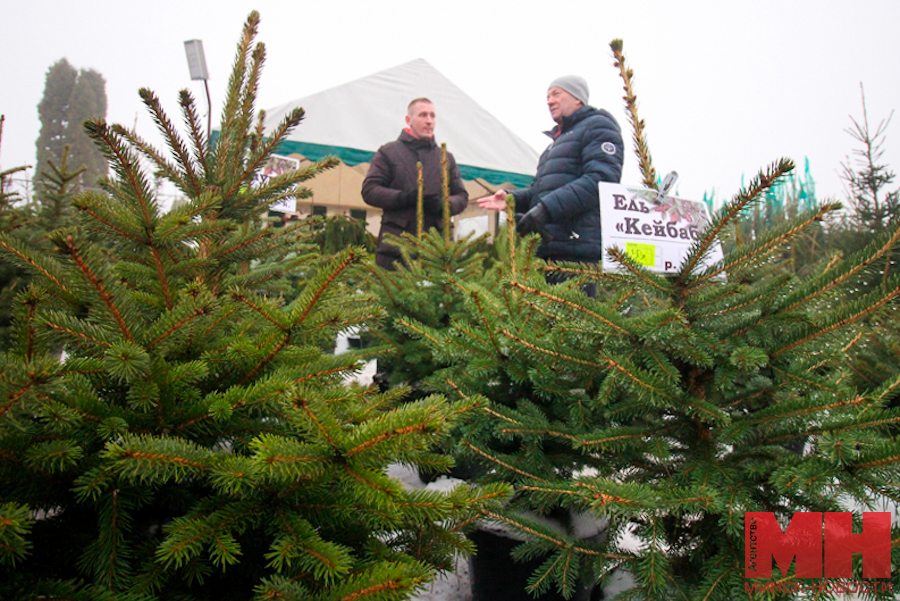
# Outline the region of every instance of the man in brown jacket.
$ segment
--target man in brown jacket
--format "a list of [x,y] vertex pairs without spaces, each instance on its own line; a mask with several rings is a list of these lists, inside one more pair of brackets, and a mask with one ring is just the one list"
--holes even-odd
[[[416,212],[418,186],[417,161],[423,164],[423,225],[425,229],[432,228],[442,229],[443,206],[441,202],[442,177],[441,166],[441,150],[434,140],[436,115],[433,103],[426,98],[417,98],[410,102],[406,119],[407,126],[396,140],[383,145],[374,156],[362,187],[362,195],[366,204],[383,209],[382,221],[376,252],[376,264],[388,270],[396,269],[395,264],[401,257],[399,250],[383,241],[385,234],[401,235],[404,231],[415,235],[417,227]],[[448,152],[449,200],[451,216],[461,213],[467,207],[468,197],[453,155]]]

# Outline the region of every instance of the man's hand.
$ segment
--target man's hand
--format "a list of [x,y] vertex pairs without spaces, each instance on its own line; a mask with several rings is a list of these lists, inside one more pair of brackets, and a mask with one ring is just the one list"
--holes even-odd
[[518,219],[516,226],[517,233],[523,236],[532,233],[539,233],[543,238],[553,239],[546,230],[545,226],[550,217],[543,203],[539,203],[532,208]]
[[505,210],[507,192],[502,189],[496,191],[493,195],[484,197],[477,199],[477,202],[480,208],[499,211]]
[[399,199],[400,199],[403,207],[415,207],[417,203],[418,197],[418,189],[413,189],[415,190],[410,190],[401,192]]
[[423,212],[428,214],[439,215],[443,214],[443,203],[439,195],[426,195],[423,199]]

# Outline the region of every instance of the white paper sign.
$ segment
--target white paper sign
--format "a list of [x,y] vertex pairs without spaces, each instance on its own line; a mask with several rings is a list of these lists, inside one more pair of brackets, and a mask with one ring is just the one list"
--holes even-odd
[[[621,270],[621,266],[611,260],[605,249],[615,246],[624,251],[631,258],[649,270],[662,273],[676,273],[681,266],[690,248],[710,222],[709,210],[705,202],[688,200],[668,195],[660,202],[656,190],[611,183],[601,182],[599,188],[603,246],[603,270],[612,272]],[[716,243],[701,266],[706,267],[722,259],[723,255],[720,243]]]
[[[257,175],[254,181],[254,186],[259,187],[267,184],[270,179],[288,172],[298,169],[300,165],[299,159],[273,154],[269,158],[263,165],[262,169]],[[277,212],[290,213],[296,212],[296,198],[288,198],[271,205],[269,210]]]

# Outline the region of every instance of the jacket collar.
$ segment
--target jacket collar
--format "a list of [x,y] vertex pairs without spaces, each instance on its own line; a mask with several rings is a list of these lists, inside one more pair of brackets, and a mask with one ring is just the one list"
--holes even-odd
[[433,137],[426,139],[420,139],[415,137],[406,129],[401,131],[398,140],[415,148],[420,148],[422,149],[436,146],[436,143]]
[[554,140],[562,133],[569,130],[576,124],[598,110],[588,105],[584,105],[570,115],[563,118],[562,125],[558,124],[548,131],[543,132]]

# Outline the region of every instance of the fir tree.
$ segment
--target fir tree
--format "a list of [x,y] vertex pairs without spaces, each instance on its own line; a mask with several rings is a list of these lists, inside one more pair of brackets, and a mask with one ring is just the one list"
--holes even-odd
[[71,156],[68,145],[63,150],[58,164],[49,158],[37,181],[39,201],[35,208],[38,225],[47,234],[55,229],[72,225],[74,213],[72,199],[78,188],[78,183],[87,168],[83,167],[70,171]]
[[[842,179],[846,185],[851,213],[838,223],[832,234],[834,246],[848,252],[855,252],[869,243],[871,239],[894,227],[900,215],[900,188],[891,189],[896,175],[889,165],[882,163],[886,133],[893,113],[873,129],[869,123],[864,93],[861,85],[863,115],[861,121],[851,117],[853,127],[845,130],[861,146],[853,150],[855,160],[842,163]],[[888,254],[884,260],[872,265],[867,276],[860,281],[861,289],[868,291],[874,286],[879,286],[896,268],[896,252]]]
[[[900,388],[900,377],[891,372],[872,379],[861,392],[852,381],[849,348],[870,330],[867,321],[900,295],[900,278],[891,274],[878,289],[852,303],[847,300],[860,274],[887,255],[900,237],[900,228],[888,229],[861,253],[822,266],[802,278],[777,267],[780,252],[840,207],[827,202],[737,246],[719,262],[704,269],[702,259],[793,165],[784,159],[763,172],[721,209],[675,275],[666,278],[647,270],[618,249],[608,249],[621,269],[610,274],[582,265],[554,266],[599,281],[598,300],[585,297],[576,280],[550,287],[533,255],[534,237],[518,242],[510,226],[501,287],[491,288],[451,279],[465,294],[469,310],[458,312],[447,328],[436,328],[409,319],[398,322],[410,335],[419,337],[446,366],[427,380],[428,389],[487,404],[462,427],[458,451],[485,465],[483,480],[514,483],[516,494],[503,511],[484,511],[527,539],[515,552],[516,559],[545,559],[527,586],[535,594],[554,588],[570,596],[579,580],[590,586],[621,568],[632,574],[636,584],[619,599],[713,601],[791,595],[747,593],[744,584],[744,511],[774,512],[784,525],[796,511],[846,511],[849,504],[871,507],[886,499],[897,502],[900,453],[893,432],[900,415],[890,404]],[[598,544],[563,535],[527,514],[569,514],[585,510],[609,521],[606,539]],[[793,570],[777,576],[779,582],[794,580]],[[894,544],[893,564],[900,559]]]
[[845,130],[861,147],[853,150],[856,161],[851,162],[849,158],[842,165],[842,178],[846,184],[850,195],[849,200],[860,231],[870,231],[876,234],[881,233],[897,217],[900,210],[900,189],[889,190],[897,175],[889,167],[881,162],[884,151],[883,147],[888,127],[893,113],[879,123],[873,130],[869,123],[864,91],[860,84],[863,114],[861,122],[851,117],[853,127]]
[[[0,592],[2,599],[139,600],[164,599],[402,599],[431,578],[434,569],[450,569],[452,555],[467,546],[461,529],[505,496],[505,488],[458,488],[448,494],[406,491],[382,472],[388,462],[435,464],[443,460],[430,450],[472,404],[433,396],[393,409],[404,391],[385,393],[345,386],[344,377],[359,369],[361,354],[330,355],[323,352],[340,330],[369,323],[381,313],[376,304],[342,284],[346,272],[365,255],[354,247],[323,263],[311,251],[305,222],[278,228],[262,227],[260,218],[272,204],[304,193],[298,184],[337,162],[330,158],[257,186],[252,182],[261,165],[304,115],[298,108],[266,137],[254,107],[265,50],[262,44],[253,45],[259,18],[254,11],[247,20],[229,82],[219,142],[210,149],[189,92],[180,93],[186,137],[178,132],[151,91],[140,94],[169,146],[170,157],[147,145],[135,132],[94,119],[86,125],[113,168],[101,191],[83,191],[74,201],[81,223],[55,232],[56,253],[45,253],[8,234],[0,235],[0,251],[34,272],[37,281],[17,297],[14,346],[0,357]],[[143,154],[189,201],[164,214],[140,163]],[[63,359],[53,351],[64,344]]]

